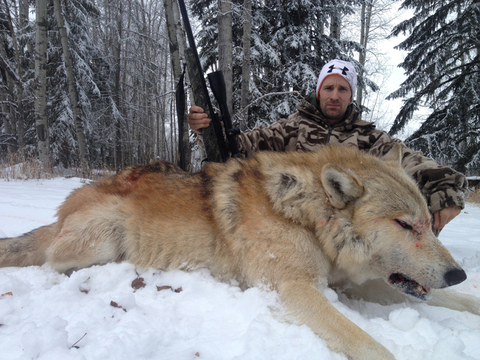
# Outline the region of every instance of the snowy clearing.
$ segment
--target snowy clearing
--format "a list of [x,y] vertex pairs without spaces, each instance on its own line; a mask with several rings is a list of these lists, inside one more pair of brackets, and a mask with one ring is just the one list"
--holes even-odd
[[[177,271],[137,270],[128,263],[97,266],[75,272],[69,277],[54,271],[50,267],[0,268],[0,356],[1,360],[26,359],[64,360],[149,359],[175,360],[202,359],[214,360],[345,359],[342,355],[330,352],[322,341],[306,326],[296,326],[281,321],[281,306],[275,293],[256,288],[242,291],[234,283],[228,284],[215,281],[206,270],[189,273]],[[386,347],[400,360],[447,360],[480,359],[480,316],[414,303],[386,306],[346,299],[327,289],[325,293],[335,307]],[[0,181],[0,238],[16,236],[55,221],[55,211],[71,190],[82,185],[79,178],[66,179],[59,178],[42,181]],[[440,238],[467,273],[468,279],[453,289],[480,297],[480,208],[469,203],[465,210],[441,233]],[[138,289],[132,288],[132,282],[139,277],[144,279],[136,282]]]

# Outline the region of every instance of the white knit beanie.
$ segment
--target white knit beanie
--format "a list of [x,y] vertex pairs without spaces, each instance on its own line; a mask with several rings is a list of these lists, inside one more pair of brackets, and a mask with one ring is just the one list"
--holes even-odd
[[357,85],[357,74],[354,66],[351,62],[335,59],[326,64],[322,69],[319,76],[317,84],[316,93],[317,99],[319,99],[319,94],[321,86],[326,77],[330,76],[335,74],[340,75],[350,84],[352,95],[352,102],[355,96]]

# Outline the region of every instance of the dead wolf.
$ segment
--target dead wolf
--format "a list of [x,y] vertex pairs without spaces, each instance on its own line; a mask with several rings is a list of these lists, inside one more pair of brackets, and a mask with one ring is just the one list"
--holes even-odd
[[292,152],[284,153],[262,152],[250,159],[229,161],[223,164],[211,163],[195,174],[185,173],[173,164],[162,162],[130,167],[116,176],[85,186],[72,192],[58,210],[58,221],[21,236],[0,241],[0,267],[48,264],[62,272],[114,261],[127,261],[141,268],[193,270],[206,267],[220,280],[235,279],[244,287],[266,284],[278,292],[291,322],[307,325],[326,342],[330,348],[356,360],[395,359],[389,351],[336,310],[318,288],[329,286],[341,288],[350,295],[386,302],[403,300],[408,297],[459,310],[480,314],[480,299],[438,289],[465,281],[465,273],[431,231],[431,217],[422,194],[400,165],[401,149],[396,146],[382,159],[367,155],[351,147],[326,146],[312,153]]

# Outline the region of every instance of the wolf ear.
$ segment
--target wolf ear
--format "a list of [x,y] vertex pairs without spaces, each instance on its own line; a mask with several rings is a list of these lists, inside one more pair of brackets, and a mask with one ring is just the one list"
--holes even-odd
[[348,173],[336,165],[328,162],[322,169],[321,179],[326,193],[332,206],[339,209],[343,209],[351,202],[357,199],[363,195],[364,189],[359,180],[352,173]]
[[395,143],[395,144],[382,158],[383,160],[388,161],[393,161],[399,163],[397,164],[401,164],[402,158],[402,147],[399,143]]

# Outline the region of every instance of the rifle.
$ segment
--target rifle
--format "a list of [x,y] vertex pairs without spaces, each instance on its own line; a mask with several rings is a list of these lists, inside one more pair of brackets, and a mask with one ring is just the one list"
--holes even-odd
[[[217,102],[221,115],[216,114],[211,102],[196,46],[185,5],[184,0],[178,0],[179,7],[182,17],[189,46],[185,51],[188,72],[191,84],[195,104],[203,108],[211,121],[208,127],[203,129],[203,139],[207,156],[207,161],[220,162],[224,162],[230,157],[241,157],[236,138],[236,135],[240,133],[239,129],[233,127],[226,100],[226,87],[222,71],[217,71],[207,74],[212,92]],[[180,122],[184,119],[179,119]]]

